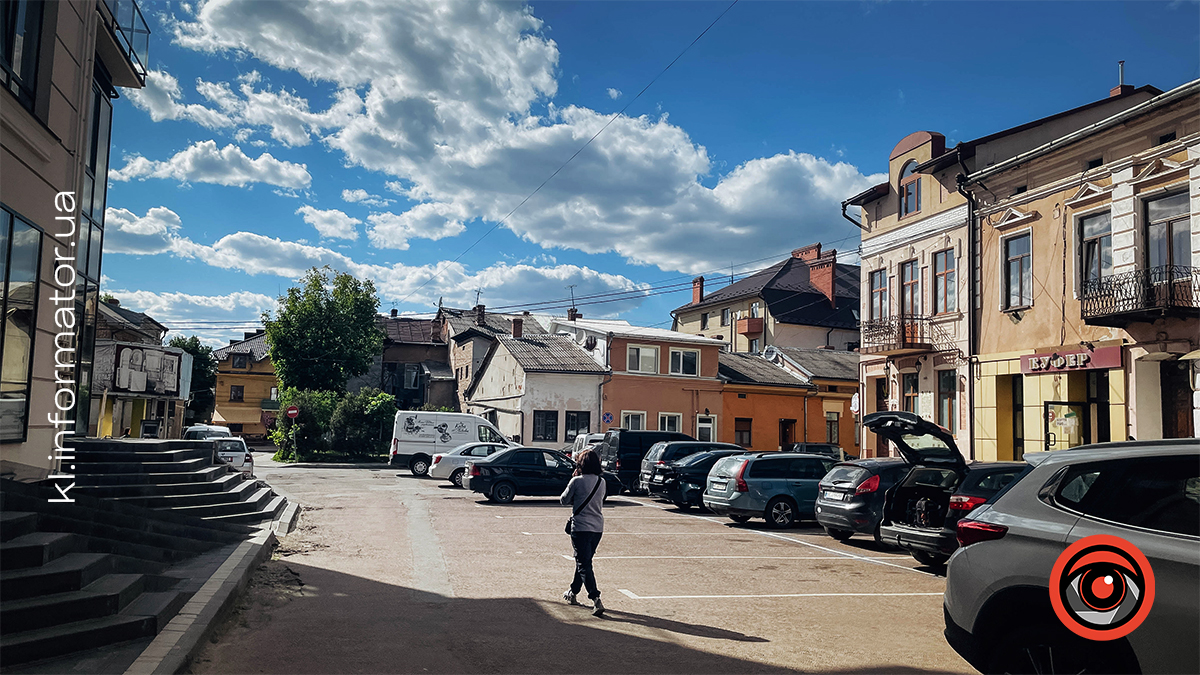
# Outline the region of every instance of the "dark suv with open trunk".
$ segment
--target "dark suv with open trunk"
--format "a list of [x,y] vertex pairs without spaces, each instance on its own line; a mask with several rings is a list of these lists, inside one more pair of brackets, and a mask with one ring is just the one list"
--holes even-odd
[[869,414],[863,420],[863,426],[894,444],[901,455],[912,467],[902,480],[886,492],[880,531],[881,541],[907,549],[919,562],[931,566],[942,566],[959,546],[955,529],[959,520],[997,493],[1029,468],[1025,462],[967,462],[957,448],[952,435],[945,429],[912,413],[900,411],[886,411]]

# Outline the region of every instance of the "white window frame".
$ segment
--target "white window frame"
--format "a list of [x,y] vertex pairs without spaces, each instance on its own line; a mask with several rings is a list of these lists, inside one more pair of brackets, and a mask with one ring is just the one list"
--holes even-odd
[[[682,414],[678,413],[659,413],[658,428],[659,431],[673,431],[682,433]],[[664,425],[664,421],[671,418],[674,418],[676,428],[673,430]]]
[[[701,366],[701,352],[697,349],[669,348],[669,363],[668,372],[673,375],[688,377],[699,377]],[[683,362],[682,354],[686,352],[690,352],[695,354],[696,360],[696,372],[691,374],[682,372]],[[674,368],[674,355],[677,353],[681,354],[680,361],[680,371],[677,372]]]
[[[660,374],[659,350],[658,346],[637,344],[628,344],[627,349],[626,364],[627,372],[650,374]],[[653,350],[654,354],[654,370],[641,370],[642,360],[642,355],[639,350],[638,370],[632,370],[628,369],[629,363],[629,357],[631,349],[646,350]]]
[[721,310],[721,317],[720,326],[728,326],[731,324],[733,315],[731,308],[725,308]]
[[695,434],[696,438],[700,439],[700,429],[706,426],[711,429],[711,433],[710,442],[717,442],[717,416],[713,415],[696,415],[696,425]]
[[621,413],[621,429],[631,429],[627,424],[627,419],[631,417],[640,417],[640,428],[637,430],[646,430],[646,411],[629,411],[623,410]]
[[[1007,233],[1000,237],[998,251],[1000,276],[998,304],[998,311],[1005,313],[1016,311],[1026,311],[1033,308],[1034,300],[1031,289],[1030,303],[1027,307],[1007,307],[1008,294],[1007,241],[1026,235],[1030,236],[1030,268],[1032,277],[1033,263],[1033,258],[1035,251],[1032,235],[1032,227],[1027,227]],[[1031,285],[1036,287],[1037,281],[1035,277],[1031,281]],[[1078,260],[1078,253],[1075,258]]]
[[760,318],[761,307],[760,303],[756,301],[750,304],[749,314],[749,318]]

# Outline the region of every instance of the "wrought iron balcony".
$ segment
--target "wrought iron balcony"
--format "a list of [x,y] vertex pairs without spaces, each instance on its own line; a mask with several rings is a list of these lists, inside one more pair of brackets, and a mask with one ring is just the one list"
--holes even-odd
[[1081,313],[1085,323],[1113,327],[1122,327],[1134,322],[1150,322],[1166,316],[1187,317],[1200,317],[1200,268],[1185,266],[1161,266],[1085,281],[1081,290]]
[[114,20],[116,31],[122,52],[129,59],[138,75],[144,80],[147,71],[150,30],[138,5],[134,0],[103,0]]
[[878,319],[861,321],[862,346],[859,353],[867,354],[890,355],[911,354],[936,351],[934,326],[928,317],[914,316],[891,316]]

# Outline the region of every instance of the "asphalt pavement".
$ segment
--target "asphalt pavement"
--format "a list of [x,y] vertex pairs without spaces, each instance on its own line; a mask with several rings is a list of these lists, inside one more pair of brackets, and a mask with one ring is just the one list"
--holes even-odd
[[613,497],[605,507],[606,529],[594,564],[607,612],[598,618],[561,600],[573,572],[569,540],[561,529],[570,512],[553,498],[519,497],[510,505],[489,504],[482,496],[399,469],[299,467],[277,464],[258,452],[255,471],[281,493],[304,505],[298,530],[282,539],[274,560],[261,567],[239,607],[192,665],[194,673],[561,673],[974,672],[944,643],[941,604],[944,580],[899,551],[882,547],[864,536],[837,543],[813,523],[782,531],[768,529],[760,519],[741,525],[696,510],[686,511],[645,498]]

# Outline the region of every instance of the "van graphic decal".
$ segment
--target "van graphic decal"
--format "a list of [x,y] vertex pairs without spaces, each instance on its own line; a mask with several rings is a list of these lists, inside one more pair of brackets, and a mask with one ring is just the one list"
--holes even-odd
[[422,428],[416,421],[415,417],[410,416],[406,418],[404,425],[404,431],[408,434],[417,434],[421,432]]
[[471,431],[468,426],[465,422],[458,422],[455,426],[453,430],[454,434],[467,434]]
[[448,424],[443,423],[435,426],[434,429],[440,434],[439,437],[440,441],[444,443],[448,443],[452,440],[452,436],[448,431]]

